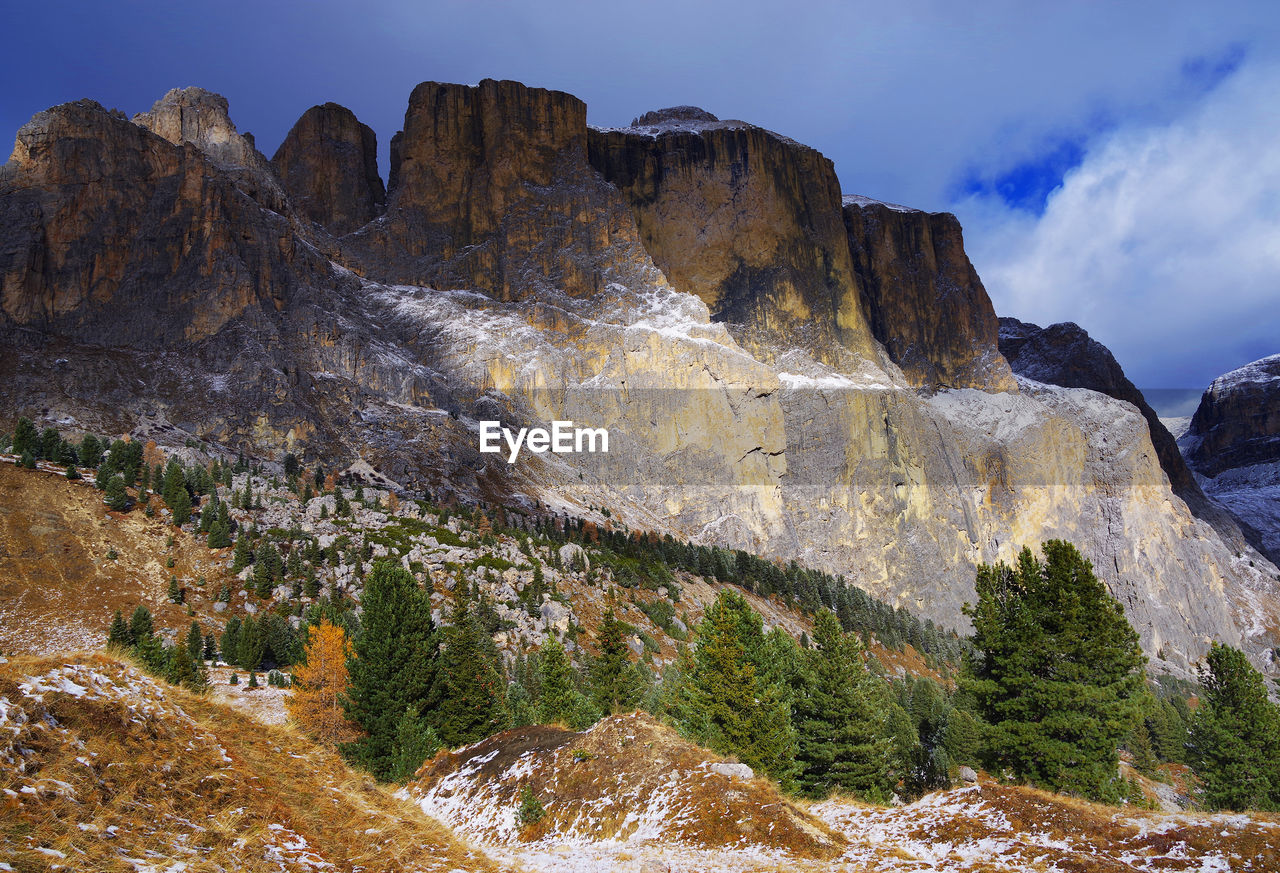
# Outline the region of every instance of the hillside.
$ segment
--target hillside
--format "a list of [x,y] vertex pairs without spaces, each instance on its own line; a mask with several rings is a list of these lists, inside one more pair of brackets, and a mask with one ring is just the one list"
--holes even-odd
[[[793,870],[1040,871],[1272,870],[1280,863],[1280,817],[1261,815],[1160,814],[1124,811],[988,782],[930,795],[903,808],[872,807],[838,799],[807,806],[784,801],[771,785],[695,748],[643,716],[617,716],[580,735],[554,728],[520,729],[435,758],[395,797],[287,727],[267,727],[212,700],[157,683],[128,664],[97,653],[56,658],[22,656],[0,662],[0,863],[5,869],[313,871],[318,870],[675,870],[736,871]],[[516,828],[516,791],[527,784],[543,797],[548,814],[542,823],[523,830]]]
[[333,752],[316,746],[289,728],[265,726],[214,702],[156,682],[131,665],[100,654],[17,658],[0,663],[0,866],[15,870],[175,871],[179,870],[276,871],[364,870],[369,871],[504,870],[456,839],[450,832],[345,765]]
[[[948,627],[964,628],[975,569],[1054,537],[1076,542],[1125,608],[1147,655],[1186,678],[1212,638],[1243,648],[1263,670],[1279,640],[1275,566],[1242,542],[1230,518],[1210,520],[1172,484],[1149,424],[1130,401],[1014,375],[998,346],[998,321],[953,218],[846,196],[831,162],[813,149],[759,127],[686,108],[642,116],[632,128],[593,130],[577,97],[505,80],[472,86],[424,81],[410,94],[384,197],[371,130],[334,103],[306,112],[272,163],[236,128],[226,99],[198,88],[173,90],[132,119],[86,99],[50,108],[22,127],[1,176],[0,424],[25,416],[77,433],[152,434],[166,451],[207,443],[268,464],[290,450],[305,463],[366,470],[404,495],[555,511],[677,537],[845,576],[879,599]],[[609,453],[523,454],[515,464],[478,451],[482,420],[522,427],[566,419],[612,432]]]
[[[216,594],[230,579],[223,556],[163,519],[163,514],[148,519],[139,508],[127,513],[110,512],[103,502],[102,495],[90,482],[69,482],[60,467],[49,466],[37,472],[17,469],[10,458],[0,460],[0,651],[6,654],[90,650],[102,646],[113,613],[120,609],[126,618],[141,603],[153,612],[158,627],[174,632],[188,628],[194,617],[206,632],[219,630],[230,613],[217,609]],[[177,577],[185,591],[186,606],[172,603],[168,596],[169,578]]]
[[[844,799],[797,805],[778,796],[770,784],[697,749],[642,714],[612,717],[581,734],[547,728],[515,730],[436,758],[419,771],[418,778],[401,793],[493,854],[536,870],[653,869],[725,871],[803,870],[1024,871],[1069,870],[1084,873],[1121,871],[1272,870],[1280,863],[1280,817],[1260,815],[1157,814],[1100,806],[1022,787],[997,785],[989,780],[929,795],[904,807],[872,807]],[[543,801],[546,816],[535,825],[520,826],[517,818],[520,790],[526,786]]]

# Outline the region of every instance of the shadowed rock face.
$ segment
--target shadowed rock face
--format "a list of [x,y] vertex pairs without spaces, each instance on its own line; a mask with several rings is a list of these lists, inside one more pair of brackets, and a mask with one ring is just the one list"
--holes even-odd
[[1280,561],[1280,354],[1254,362],[1216,379],[1204,393],[1187,432],[1179,442],[1191,467],[1202,476],[1203,489],[1227,508],[1251,535],[1251,541],[1274,562]]
[[485,80],[475,87],[427,82],[413,89],[402,132],[393,140],[391,189],[385,220],[358,233],[346,246],[363,270],[397,282],[479,290],[506,301],[551,288],[579,298],[602,291],[611,282],[633,280],[640,271],[655,272],[639,243],[632,218],[616,192],[586,164],[586,106],[566,93],[526,87],[518,82]]
[[799,341],[823,360],[838,360],[839,348],[873,361],[878,355],[855,283],[840,208],[840,188],[831,162],[817,151],[763,129],[737,121],[722,122],[695,107],[677,107],[640,116],[631,128],[590,131],[590,162],[624,194],[632,207],[645,247],[676,289],[701,297],[716,319],[769,333],[782,348]]
[[1228,469],[1268,463],[1280,462],[1280,354],[1254,362],[1216,379],[1205,392],[1191,422],[1188,434],[1194,442],[1187,456],[1195,469],[1207,476],[1213,477]]
[[1017,390],[1013,375],[998,346],[999,324],[987,293],[964,250],[961,226],[952,214],[922,212],[859,197],[845,197],[843,211],[855,277],[868,306],[873,334],[915,386]]
[[1109,349],[1089,336],[1087,332],[1074,323],[1060,323],[1044,328],[1009,317],[999,318],[999,346],[1016,374],[1038,381],[1070,388],[1086,388],[1132,404],[1139,410],[1151,430],[1151,440],[1160,462],[1175,492],[1197,510],[1204,504],[1204,496],[1187,466],[1173,437],[1140,392],[1126,376]]
[[305,217],[320,224],[336,237],[355,231],[376,217],[385,209],[386,192],[378,172],[376,135],[368,126],[361,123],[351,111],[334,102],[310,108],[295,124],[273,157],[271,163],[282,182],[294,207]]
[[281,310],[305,277],[324,262],[296,246],[287,218],[264,209],[199,149],[183,140],[177,146],[91,101],[78,101],[42,112],[19,130],[12,158],[0,171],[0,276],[3,313],[13,323],[93,344],[154,349],[209,338],[233,319]]

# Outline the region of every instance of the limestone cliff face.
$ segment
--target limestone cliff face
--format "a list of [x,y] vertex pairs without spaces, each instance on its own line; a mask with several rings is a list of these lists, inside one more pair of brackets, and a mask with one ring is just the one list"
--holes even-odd
[[674,287],[702,298],[716,319],[767,333],[783,348],[797,342],[835,364],[839,356],[832,344],[867,360],[878,356],[854,278],[848,245],[840,214],[840,188],[831,162],[815,150],[758,127],[736,121],[720,122],[708,113],[690,106],[642,115],[630,129],[591,130],[589,144],[591,164],[628,197],[645,246]]
[[268,208],[278,212],[284,211],[286,198],[265,157],[258,151],[251,134],[239,134],[229,115],[229,105],[224,97],[201,88],[189,87],[170,91],[154,104],[151,110],[134,116],[133,122],[176,145],[189,142],[194,145],[238,184],[250,196]]
[[1086,388],[1132,404],[1147,422],[1152,442],[1160,462],[1175,492],[1193,505],[1203,500],[1203,495],[1186,465],[1174,439],[1142,394],[1125,375],[1121,367],[1109,350],[1074,323],[1061,323],[1044,328],[1013,318],[999,318],[999,337],[1000,349],[1016,373],[1029,379],[1070,388]]
[[12,156],[0,171],[0,289],[0,308],[11,323],[90,343],[155,349],[210,337],[233,319],[279,310],[319,261],[297,247],[286,219],[264,209],[192,144],[173,144],[88,100],[43,111],[19,131]]
[[965,252],[960,224],[952,214],[924,212],[856,196],[844,197],[843,213],[856,281],[868,305],[872,332],[913,385],[918,386],[1016,391],[1013,375],[998,346],[999,325],[991,301]]
[[295,124],[270,161],[294,207],[307,218],[323,226],[335,236],[341,236],[360,228],[379,215],[385,207],[386,191],[378,173],[376,136],[368,126],[359,122],[354,113],[333,102],[310,108]]
[[[1273,566],[1196,518],[1168,487],[1143,418],[1132,406],[1093,391],[1022,381],[1017,392],[943,387],[941,375],[926,393],[881,351],[866,322],[841,321],[840,308],[864,306],[837,191],[823,176],[825,163],[765,132],[693,119],[697,131],[661,130],[638,153],[641,166],[670,164],[681,195],[667,200],[674,231],[651,225],[655,240],[680,238],[704,204],[738,191],[742,213],[715,211],[744,235],[777,242],[759,261],[727,235],[710,249],[778,269],[747,320],[726,319],[720,303],[746,300],[746,285],[723,285],[714,307],[665,278],[641,243],[640,206],[589,166],[583,106],[574,97],[487,81],[476,88],[430,84],[414,89],[385,214],[335,243],[286,196],[281,211],[254,197],[243,165],[220,158],[208,125],[169,140],[87,102],[56,107],[25,126],[0,177],[0,277],[0,410],[10,423],[19,413],[94,432],[143,432],[176,445],[202,438],[270,459],[286,448],[330,467],[364,463],[408,488],[544,506],[819,566],[947,625],[963,625],[976,563],[1006,558],[1051,536],[1076,541],[1125,605],[1148,653],[1184,670],[1214,638],[1239,644],[1264,663],[1280,616]],[[612,429],[609,454],[523,455],[516,464],[478,451],[477,419],[496,419],[517,426],[561,418]],[[907,274],[914,225],[862,234],[874,271]],[[962,345],[896,312],[930,349],[920,372],[964,372]],[[932,253],[918,256],[940,275],[958,275],[963,263],[930,228]],[[976,338],[986,318],[974,285],[963,294],[977,310],[959,319]],[[911,286],[917,300],[947,295],[936,278]],[[808,312],[821,343],[788,332]],[[717,156],[733,148],[746,182]],[[665,151],[685,138],[696,162]],[[694,267],[661,241],[653,249]],[[777,159],[781,170],[764,168],[761,151]],[[786,239],[765,227],[776,218]]]
[[1280,562],[1280,354],[1262,359],[1215,379],[1204,393],[1187,432],[1179,442],[1192,468],[1200,475],[1205,491],[1224,505],[1261,541],[1261,550],[1273,560]]
[[418,85],[411,95],[402,133],[393,141],[392,182],[385,219],[355,235],[346,248],[363,273],[397,282],[477,290],[508,301],[543,290],[580,298],[604,291],[609,284],[656,280],[656,270],[639,244],[634,221],[618,195],[586,162],[587,133],[585,103],[565,93],[527,87],[517,82],[485,80],[475,87],[428,82]]

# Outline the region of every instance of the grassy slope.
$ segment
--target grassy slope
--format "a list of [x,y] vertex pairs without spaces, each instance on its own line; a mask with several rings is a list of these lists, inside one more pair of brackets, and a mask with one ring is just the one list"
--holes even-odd
[[174,862],[185,862],[184,871],[351,870],[379,871],[494,870],[500,868],[458,842],[446,829],[289,728],[265,726],[218,703],[156,682],[129,664],[101,653],[63,659],[20,657],[0,665],[0,861],[18,870],[45,870],[61,863],[74,870],[169,870]]
[[[7,654],[97,648],[105,643],[106,630],[117,608],[127,616],[141,602],[153,612],[157,628],[186,629],[192,620],[185,606],[171,603],[167,593],[171,574],[184,581],[206,576],[204,588],[187,581],[187,599],[205,631],[220,631],[228,613],[216,614],[213,603],[223,583],[232,578],[222,565],[224,552],[212,552],[190,535],[156,517],[148,519],[139,508],[124,514],[107,511],[100,492],[86,482],[70,482],[57,473],[16,469],[12,464],[0,462],[0,650]],[[105,558],[111,548],[119,554],[115,561]],[[166,546],[171,535],[175,546]],[[174,568],[165,566],[172,557]]]

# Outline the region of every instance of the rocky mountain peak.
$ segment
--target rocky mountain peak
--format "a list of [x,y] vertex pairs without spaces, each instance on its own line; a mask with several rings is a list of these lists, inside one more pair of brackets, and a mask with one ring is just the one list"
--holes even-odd
[[720,121],[716,116],[698,107],[687,105],[683,105],[646,112],[632,120],[631,127],[643,127],[660,126],[673,122],[697,122],[714,123]]
[[352,232],[375,218],[385,209],[386,191],[377,169],[377,141],[373,130],[360,122],[352,111],[338,104],[330,102],[309,108],[294,125],[271,160],[295,208],[305,217],[323,226],[336,236]]
[[174,88],[156,102],[148,112],[134,115],[133,122],[176,145],[191,143],[215,165],[228,172],[244,192],[274,211],[284,212],[287,199],[265,157],[257,149],[251,134],[238,132],[229,114],[229,103],[225,97],[198,87]]

